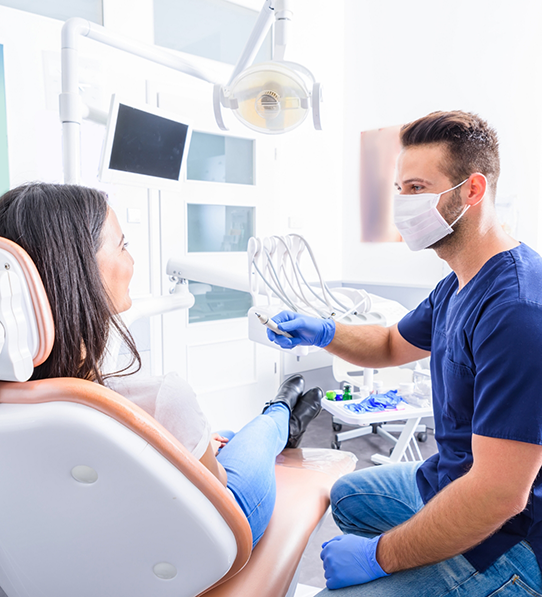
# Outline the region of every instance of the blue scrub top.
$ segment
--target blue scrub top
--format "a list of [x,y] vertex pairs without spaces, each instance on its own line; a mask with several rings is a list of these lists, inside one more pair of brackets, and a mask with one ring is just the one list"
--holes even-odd
[[[418,488],[425,503],[452,481],[467,473],[473,462],[471,442],[472,434],[542,445],[542,257],[522,243],[512,250],[500,253],[491,258],[459,293],[457,276],[453,272],[440,282],[427,299],[400,321],[398,327],[400,333],[408,342],[421,349],[431,351],[431,368],[435,431],[438,453],[429,458],[417,472]],[[464,555],[477,570],[484,571],[501,555],[523,539],[529,541],[542,568],[542,474],[538,473],[527,508],[504,525],[502,529]]]

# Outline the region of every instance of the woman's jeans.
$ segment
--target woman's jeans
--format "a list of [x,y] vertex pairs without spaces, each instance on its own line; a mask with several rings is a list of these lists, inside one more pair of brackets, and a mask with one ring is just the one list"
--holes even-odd
[[227,486],[232,492],[247,518],[251,528],[254,547],[262,536],[269,522],[274,508],[276,493],[275,470],[275,458],[284,448],[288,440],[290,412],[287,406],[281,403],[276,403],[268,407],[264,414],[258,416],[236,433],[221,430],[220,434],[229,438],[229,442],[220,450],[217,459],[227,471]]
[[[439,597],[447,595],[455,597],[481,597],[542,596],[542,577],[536,558],[529,544],[524,541],[510,549],[483,573],[479,572],[461,555],[437,564],[392,574],[369,583],[331,591],[325,588],[318,596],[335,597],[389,597],[394,596]],[[356,471],[339,479],[331,490],[332,511],[335,521],[344,533],[351,533],[367,537],[373,537],[398,525],[412,517],[423,505],[416,483],[416,471],[421,463],[401,463],[392,465],[385,465]]]

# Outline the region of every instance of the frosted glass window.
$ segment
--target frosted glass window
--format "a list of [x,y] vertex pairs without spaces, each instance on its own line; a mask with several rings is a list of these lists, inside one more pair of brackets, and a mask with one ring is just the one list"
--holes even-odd
[[252,298],[250,293],[238,291],[218,286],[189,281],[189,291],[195,296],[195,303],[189,310],[189,323],[246,317],[248,312],[252,305]]
[[230,183],[254,185],[254,140],[248,139],[197,132],[193,132],[187,160],[187,179],[212,182]]
[[[246,44],[258,16],[258,12],[224,0],[154,0],[154,16],[155,44],[165,47],[230,64],[236,64]],[[272,45],[270,32],[263,43],[254,61],[259,62],[270,60],[272,56]]]
[[72,17],[80,17],[98,24],[103,24],[102,0],[0,0],[0,4],[5,6],[40,15],[64,21]]
[[187,234],[188,252],[224,252],[247,251],[248,240],[253,234],[254,207],[216,205],[188,204],[188,214],[187,218],[188,226]]

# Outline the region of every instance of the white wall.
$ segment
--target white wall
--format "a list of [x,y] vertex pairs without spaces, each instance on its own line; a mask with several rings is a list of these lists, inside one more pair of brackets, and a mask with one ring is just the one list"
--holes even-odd
[[343,278],[390,283],[408,283],[432,286],[442,275],[442,265],[431,250],[414,254],[402,243],[362,244],[360,240],[359,177],[360,131],[409,122],[434,110],[461,109],[478,113],[496,128],[500,137],[502,169],[498,192],[500,197],[515,197],[519,213],[518,238],[540,250],[540,166],[542,159],[540,94],[541,90],[540,68],[542,52],[542,3],[529,0],[460,0],[452,1],[416,0],[385,0],[380,2],[345,0],[345,102],[343,236]]

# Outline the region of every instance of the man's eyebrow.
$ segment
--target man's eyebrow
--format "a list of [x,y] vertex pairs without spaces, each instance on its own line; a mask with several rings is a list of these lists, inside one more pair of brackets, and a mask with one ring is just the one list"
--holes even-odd
[[408,179],[404,181],[403,180],[403,184],[407,184],[415,182],[419,182],[427,184],[432,184],[431,182],[425,179],[416,177],[414,178]]

